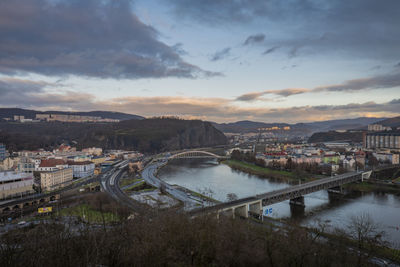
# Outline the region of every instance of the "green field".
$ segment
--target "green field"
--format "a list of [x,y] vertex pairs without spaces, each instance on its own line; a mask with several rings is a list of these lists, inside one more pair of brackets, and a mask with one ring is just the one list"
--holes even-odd
[[137,178],[129,178],[127,179],[121,179],[119,185],[120,183],[120,187],[124,187],[125,186],[136,182],[141,180],[143,179]]
[[88,205],[86,204],[81,204],[76,206],[64,209],[61,210],[58,214],[58,215],[65,216],[75,216],[80,218],[84,221],[90,223],[103,223],[103,218],[105,223],[112,223],[119,222],[120,218],[116,215],[112,213],[108,212],[104,212],[102,213],[99,211],[95,210]]

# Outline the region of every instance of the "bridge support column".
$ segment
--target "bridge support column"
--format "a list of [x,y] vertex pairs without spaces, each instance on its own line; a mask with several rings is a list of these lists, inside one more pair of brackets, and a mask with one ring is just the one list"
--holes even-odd
[[344,190],[343,190],[342,186],[337,186],[335,187],[330,188],[326,191],[328,191],[328,193],[338,194],[343,195],[344,194]]
[[248,218],[248,205],[246,204],[242,206],[240,206],[234,207],[233,210],[233,216],[235,217],[236,215],[240,217]]
[[260,218],[262,217],[263,209],[262,204],[262,200],[259,201],[255,203],[250,203],[249,206],[249,212],[247,212],[253,216],[258,216]]
[[234,208],[230,209],[227,209],[219,211],[218,210],[217,217],[218,219],[221,216],[233,217],[233,218],[235,217]]
[[290,199],[290,205],[295,205],[305,207],[304,197],[302,195],[301,197],[293,198],[295,199]]

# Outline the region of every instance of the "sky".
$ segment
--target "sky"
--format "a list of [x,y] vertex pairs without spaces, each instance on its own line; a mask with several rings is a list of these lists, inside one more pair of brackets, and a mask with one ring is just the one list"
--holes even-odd
[[124,112],[148,117],[157,116],[178,116],[182,118],[226,122],[245,120],[294,123],[360,117],[391,117],[400,115],[400,0],[334,0],[231,0],[0,0],[0,107],[15,107],[42,110],[57,110],[80,111],[103,110]]

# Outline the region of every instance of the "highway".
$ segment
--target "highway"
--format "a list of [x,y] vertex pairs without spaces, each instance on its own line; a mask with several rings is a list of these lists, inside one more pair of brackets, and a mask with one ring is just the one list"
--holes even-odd
[[139,203],[135,201],[123,192],[119,186],[119,181],[123,175],[124,175],[129,162],[130,161],[126,160],[114,166],[112,169],[107,171],[101,178],[101,182],[100,182],[102,189],[118,202],[134,211],[141,213],[144,212],[149,212],[144,206]]
[[197,199],[193,199],[193,197],[182,191],[175,188],[171,185],[157,178],[156,175],[157,170],[163,166],[168,162],[165,161],[158,162],[154,162],[147,165],[142,172],[142,178],[149,184],[157,188],[161,188],[171,195],[175,198],[183,202],[185,210],[190,210],[196,208],[198,208],[199,202]]

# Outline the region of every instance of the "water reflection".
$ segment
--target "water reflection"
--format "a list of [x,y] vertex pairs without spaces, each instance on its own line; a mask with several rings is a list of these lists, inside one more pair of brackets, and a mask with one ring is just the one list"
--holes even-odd
[[[349,194],[335,194],[324,191],[320,191],[305,196],[305,207],[289,205],[289,200],[269,206],[273,209],[271,217],[278,218],[289,218],[293,220],[300,221],[306,225],[315,225],[317,221],[328,222],[331,227],[344,227],[352,216],[366,213],[370,214],[374,221],[380,224],[381,230],[386,231],[388,241],[394,243],[398,243],[400,239],[400,193],[396,195],[383,193],[369,193],[353,192]],[[188,188],[195,191],[201,191],[209,189],[212,191],[212,197],[221,201],[226,201],[227,194],[234,193],[240,198],[284,188],[291,185],[275,180],[271,180],[234,170],[227,166],[213,161],[183,161],[170,164],[163,168],[159,174],[160,178],[171,184],[177,184]]]

